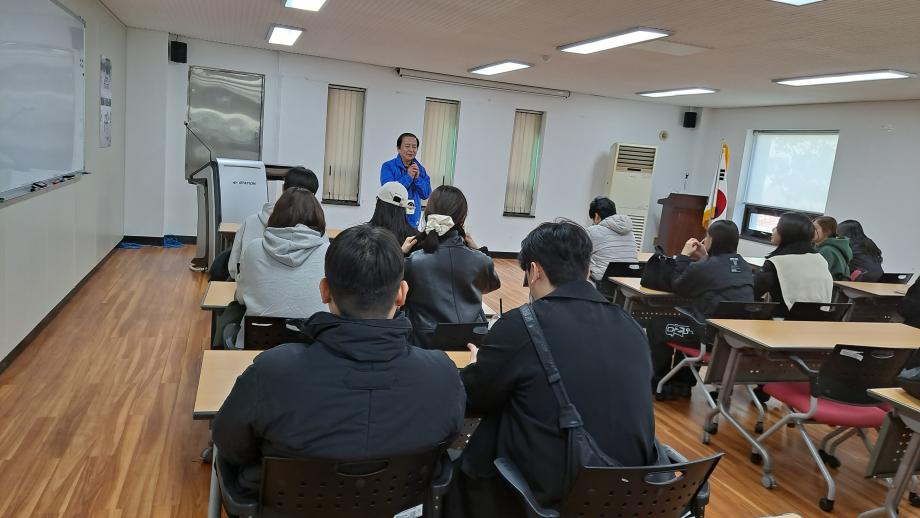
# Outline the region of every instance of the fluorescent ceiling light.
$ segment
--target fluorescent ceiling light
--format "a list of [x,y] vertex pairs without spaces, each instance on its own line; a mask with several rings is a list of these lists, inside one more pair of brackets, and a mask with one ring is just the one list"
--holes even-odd
[[471,73],[483,75],[493,75],[528,68],[529,68],[533,65],[520,62],[512,61],[504,61],[496,63],[482,66],[471,69],[468,71]]
[[628,30],[557,47],[559,51],[582,54],[588,54],[623,46],[629,45],[670,36],[673,32],[656,29],[641,27],[636,27]]
[[796,6],[800,6],[818,2],[823,1],[824,0],[773,0],[773,1],[790,5]]
[[268,38],[268,43],[273,44],[291,46],[295,43],[302,33],[304,29],[273,24],[270,28]]
[[698,87],[691,87],[689,88],[655,91],[643,92],[638,92],[637,95],[656,98],[661,97],[665,97],[686,95],[709,94],[718,92],[717,89]]
[[326,0],[282,0],[285,7],[311,11],[319,11],[324,4]]
[[879,70],[875,71],[869,71],[805,77],[778,79],[773,80],[774,83],[791,86],[805,86],[829,84],[879,80],[911,78],[916,76],[916,74],[894,70]]
[[396,68],[397,74],[403,78],[427,81],[445,84],[457,85],[504,91],[562,98],[567,98],[571,96],[571,91],[558,90],[515,84],[482,79],[457,76],[436,73],[402,68]]

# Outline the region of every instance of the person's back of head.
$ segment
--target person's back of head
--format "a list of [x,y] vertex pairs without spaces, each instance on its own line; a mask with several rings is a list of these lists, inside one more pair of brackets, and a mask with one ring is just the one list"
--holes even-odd
[[318,179],[314,172],[301,166],[297,166],[289,169],[286,174],[283,186],[284,191],[294,187],[298,187],[307,189],[315,195],[318,191],[319,186]]
[[601,221],[609,217],[617,214],[615,203],[610,199],[606,197],[597,197],[589,204],[589,217],[594,221],[597,216],[597,221]]
[[400,244],[408,237],[416,235],[417,231],[407,222],[407,208],[410,204],[407,191],[403,185],[398,182],[387,182],[378,191],[375,209],[371,219],[368,224],[375,227],[385,228],[393,232]]
[[817,237],[822,241],[829,237],[834,237],[837,235],[838,225],[835,218],[828,216],[821,216],[814,219],[814,224],[816,227],[816,231],[820,228],[820,235]]
[[727,220],[721,220],[711,223],[707,231],[707,235],[711,241],[708,253],[710,257],[727,254],[736,254],[739,241],[739,230],[737,226],[734,222]]
[[302,224],[318,232],[323,236],[326,226],[324,215],[321,205],[312,192],[305,188],[299,187],[294,187],[284,191],[276,203],[266,224],[266,228],[281,228],[294,227],[298,224]]
[[[449,185],[443,185],[433,190],[428,200],[426,211],[426,236],[423,242],[422,247],[426,253],[432,253],[437,250],[441,237],[448,232],[457,229],[461,236],[465,236],[464,224],[468,213],[468,205],[465,196],[461,190]],[[431,216],[440,216],[450,218],[451,226],[444,224],[442,219]]]
[[387,319],[392,317],[398,305],[402,305],[407,287],[403,281],[404,271],[404,259],[399,243],[390,231],[368,225],[359,225],[345,230],[333,240],[325,256],[325,278],[321,284],[324,301],[329,303],[334,313],[347,317],[365,319]]
[[521,243],[521,249],[518,256],[519,266],[526,272],[531,271],[534,262],[542,269],[551,285],[556,287],[569,282],[587,279],[593,245],[587,233],[581,225],[567,220],[543,223],[527,235]]
[[798,212],[787,212],[782,215],[777,224],[772,237],[772,243],[778,247],[772,255],[781,252],[803,253],[814,252],[813,244],[816,234],[816,229],[811,219],[805,214]]
[[839,236],[848,238],[854,249],[860,248],[874,258],[878,263],[882,263],[882,253],[880,249],[873,240],[866,235],[861,224],[856,220],[844,220],[838,224],[837,233]]

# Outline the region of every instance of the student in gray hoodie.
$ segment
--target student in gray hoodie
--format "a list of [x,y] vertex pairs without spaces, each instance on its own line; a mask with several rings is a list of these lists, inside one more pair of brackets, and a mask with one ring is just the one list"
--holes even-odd
[[637,262],[637,249],[636,242],[632,229],[632,220],[626,215],[618,215],[613,201],[605,197],[596,197],[589,206],[589,216],[594,224],[586,228],[593,245],[593,249],[591,257],[591,277],[595,282],[600,281],[610,262]]
[[[267,222],[272,213],[275,203],[269,202],[264,204],[260,212],[247,217],[240,223],[240,227],[235,236],[227,265],[230,277],[236,280],[239,269],[239,263],[243,249],[250,241],[263,237]],[[314,172],[299,166],[289,169],[286,174],[283,186],[283,192],[292,187],[299,187],[308,189],[315,195],[319,189],[318,180]]]
[[[320,203],[309,190],[302,188],[292,188],[285,191],[278,200],[269,218],[262,238],[250,241],[243,250],[237,281],[236,299],[246,308],[245,315],[296,318],[308,318],[325,308],[318,289],[319,283],[324,275],[324,261],[329,242],[325,235],[325,219]],[[242,347],[242,328],[236,342],[237,347]]]

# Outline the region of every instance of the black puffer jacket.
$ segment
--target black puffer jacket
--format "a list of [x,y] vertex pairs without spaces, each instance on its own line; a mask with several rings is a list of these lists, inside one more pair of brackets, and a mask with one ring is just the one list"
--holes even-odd
[[675,294],[692,299],[692,308],[702,317],[709,317],[721,301],[749,302],[754,300],[754,280],[752,268],[738,253],[716,255],[705,260],[693,262],[689,257],[682,255],[677,256],[672,281],[672,289]]
[[498,289],[501,282],[495,271],[492,259],[480,251],[469,248],[456,230],[452,230],[443,236],[437,250],[430,254],[420,250],[412,253],[406,260],[405,279],[409,285],[405,311],[413,326],[413,343],[422,347],[432,347],[431,339],[437,323],[462,323],[485,322],[482,306],[482,295]]
[[851,241],[853,257],[849,263],[849,267],[852,273],[858,270],[864,272],[853,280],[864,282],[877,282],[884,272],[881,263],[881,257],[871,253],[862,245],[857,242]]

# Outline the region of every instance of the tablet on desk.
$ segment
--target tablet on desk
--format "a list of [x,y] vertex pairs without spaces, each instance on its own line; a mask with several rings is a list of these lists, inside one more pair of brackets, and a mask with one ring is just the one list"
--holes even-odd
[[471,343],[477,346],[480,345],[488,330],[487,324],[483,322],[475,323],[440,323],[436,326],[431,344],[434,344],[434,348],[445,351],[464,351],[468,350],[467,344]]

